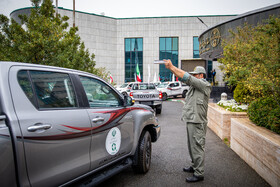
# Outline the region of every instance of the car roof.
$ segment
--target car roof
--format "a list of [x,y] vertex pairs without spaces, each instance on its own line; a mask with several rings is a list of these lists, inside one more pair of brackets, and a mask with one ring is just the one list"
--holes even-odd
[[94,76],[99,77],[95,75],[88,72],[86,72],[78,70],[66,68],[53,66],[44,65],[38,64],[28,63],[20,62],[4,61],[0,61],[0,67],[9,67],[16,66],[33,67],[42,68],[58,70],[67,71],[71,71],[73,73],[88,74],[86,75]]

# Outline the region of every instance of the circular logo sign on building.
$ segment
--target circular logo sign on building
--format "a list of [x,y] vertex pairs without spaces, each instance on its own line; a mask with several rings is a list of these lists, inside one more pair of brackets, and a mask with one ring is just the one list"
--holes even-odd
[[216,28],[212,30],[211,33],[210,42],[212,47],[217,47],[217,46],[220,42],[221,34],[220,36],[220,31]]
[[106,149],[107,151],[110,155],[114,155],[119,151],[121,143],[121,134],[120,130],[116,127],[115,127],[111,129],[107,135],[106,142]]

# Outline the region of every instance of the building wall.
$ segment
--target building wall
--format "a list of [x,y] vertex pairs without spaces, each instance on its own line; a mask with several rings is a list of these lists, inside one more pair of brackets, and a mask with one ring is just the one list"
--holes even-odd
[[[178,58],[179,64],[179,68],[181,68],[181,61],[193,59],[193,36],[199,36],[203,31],[207,29],[206,24],[209,27],[232,18],[235,16],[198,16],[206,25],[201,23],[196,16],[180,17],[167,17],[145,18],[129,18],[119,19],[103,16],[76,11],[75,16],[75,23],[79,29],[78,33],[85,44],[85,47],[89,49],[89,52],[95,54],[96,67],[104,67],[111,73],[116,84],[120,84],[124,82],[125,68],[124,38],[143,38],[143,74],[142,76],[144,81],[148,81],[148,69],[150,65],[150,69],[151,81],[155,72],[158,76],[159,70],[159,65],[154,65],[153,61],[159,58],[159,37],[178,37],[179,43],[179,53]],[[59,8],[59,13],[63,16],[69,16],[69,25],[72,25],[73,11],[67,9]],[[14,10],[10,17],[15,17],[19,14],[28,12],[28,8]]]

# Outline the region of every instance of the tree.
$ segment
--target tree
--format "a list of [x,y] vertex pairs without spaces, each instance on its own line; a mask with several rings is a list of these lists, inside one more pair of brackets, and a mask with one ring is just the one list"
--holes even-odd
[[85,71],[96,74],[104,78],[108,78],[108,73],[103,69],[95,68],[94,54],[91,55],[86,47],[77,33],[78,29],[77,27],[71,27],[69,30],[67,20],[70,19],[66,16],[61,17],[60,15],[56,16],[51,0],[44,0],[40,7],[40,0],[31,0],[33,7],[29,16],[25,15],[20,15],[21,24],[12,19],[11,22],[5,15],[0,15],[0,60],[7,61],[13,61],[49,65],[75,69]]
[[230,85],[237,86],[242,89],[244,94],[241,101],[249,103],[259,98],[273,97],[280,107],[280,39],[280,18],[272,17],[263,23],[255,27],[248,25],[238,28],[236,32],[231,31],[232,37],[228,40],[223,42],[223,58],[219,60],[224,66],[225,70],[226,80]]

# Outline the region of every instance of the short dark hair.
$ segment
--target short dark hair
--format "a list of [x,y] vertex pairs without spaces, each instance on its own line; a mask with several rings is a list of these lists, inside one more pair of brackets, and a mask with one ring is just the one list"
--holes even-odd
[[206,79],[206,74],[203,73],[203,78]]

